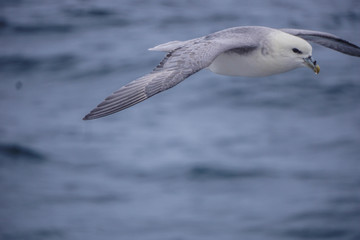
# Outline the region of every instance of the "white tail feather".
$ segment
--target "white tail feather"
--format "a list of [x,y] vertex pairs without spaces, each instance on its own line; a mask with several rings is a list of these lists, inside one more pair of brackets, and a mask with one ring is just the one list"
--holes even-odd
[[184,42],[180,41],[172,41],[170,42],[166,42],[168,43],[161,44],[147,50],[154,51],[158,51],[169,52],[175,50],[175,49],[180,47],[183,46]]

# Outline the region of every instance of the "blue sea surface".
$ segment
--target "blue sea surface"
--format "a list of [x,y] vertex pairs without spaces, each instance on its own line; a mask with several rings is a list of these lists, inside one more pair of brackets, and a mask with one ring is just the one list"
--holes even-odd
[[283,1],[223,0],[194,1],[96,0],[83,1],[15,0],[0,2],[0,240],[40,239],[87,240],[97,239],[162,240],[226,240],[339,239],[360,240],[360,58],[345,55],[313,44],[313,56],[322,68],[318,76],[305,68],[278,75],[260,78],[218,76],[205,69],[175,87],[124,111],[94,121],[83,121],[82,117],[112,92],[127,83],[151,71],[164,58],[164,53],[148,52],[148,48],[169,41],[195,38],[226,28],[244,25],[259,25],[277,28],[300,28],[330,32],[360,46],[360,2],[356,0]]

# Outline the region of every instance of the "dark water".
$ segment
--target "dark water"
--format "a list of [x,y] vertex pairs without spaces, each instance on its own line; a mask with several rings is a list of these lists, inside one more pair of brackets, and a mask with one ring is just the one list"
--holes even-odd
[[313,54],[323,70],[317,77],[307,69],[300,69],[280,75],[258,79],[220,76],[207,71],[199,72],[174,88],[125,111],[99,120],[85,122],[80,119],[107,95],[124,84],[150,71],[163,57],[162,53],[146,52],[148,48],[172,40],[185,40],[230,27],[244,25],[314,29],[333,33],[360,45],[360,1],[269,1],[265,2],[225,0],[221,1],[114,1],[65,1],[0,1],[0,239],[145,239],[149,240],[216,239],[228,240],[237,239],[360,239],[360,59],[315,46]]

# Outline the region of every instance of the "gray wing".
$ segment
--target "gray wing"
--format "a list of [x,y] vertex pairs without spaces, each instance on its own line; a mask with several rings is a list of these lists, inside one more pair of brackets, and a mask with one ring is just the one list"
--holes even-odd
[[176,85],[191,75],[202,69],[207,67],[210,65],[214,58],[224,51],[233,48],[233,45],[226,42],[226,44],[219,42],[196,39],[196,41],[189,41],[189,43],[168,53],[158,66],[150,73],[138,79],[133,81],[122,87],[107,98],[82,119],[87,120],[94,119],[106,116],[125,109],[134,105],[158,93],[168,89]]
[[329,33],[316,31],[297,29],[279,29],[282,31],[299,37],[304,39],[321,45],[332,49],[343,53],[348,55],[360,57],[360,48],[356,45]]

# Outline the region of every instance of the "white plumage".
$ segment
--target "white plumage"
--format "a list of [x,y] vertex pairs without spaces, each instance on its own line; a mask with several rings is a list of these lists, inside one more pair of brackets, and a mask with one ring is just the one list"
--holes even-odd
[[306,41],[310,41],[349,55],[360,57],[360,48],[353,44],[334,35],[327,33],[307,30],[291,29],[275,29],[258,26],[246,26],[227,29],[202,37],[185,41],[174,41],[159,45],[148,50],[168,52],[166,56],[152,72],[127,84],[108,97],[82,119],[89,120],[106,116],[130,107],[158,93],[174,86],[196,72],[206,68],[216,73],[225,75],[257,77],[272,75],[288,71],[301,67],[310,67],[316,74],[321,70],[312,57],[312,46]]

